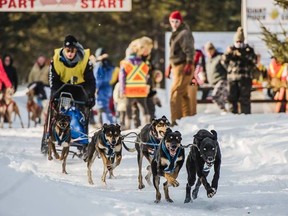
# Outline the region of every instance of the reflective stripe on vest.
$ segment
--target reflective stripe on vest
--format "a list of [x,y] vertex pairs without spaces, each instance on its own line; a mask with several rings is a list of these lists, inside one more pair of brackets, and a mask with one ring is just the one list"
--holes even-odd
[[270,76],[273,78],[277,77],[275,78],[281,78],[282,73],[284,69],[284,65],[282,65],[278,71],[275,71],[275,67],[274,69],[273,64],[271,64],[269,65],[270,71]]
[[148,65],[144,62],[143,62],[139,65],[134,65],[129,61],[124,60],[122,63],[123,63],[126,74],[126,82],[125,93],[126,97],[147,97],[148,93],[148,87],[146,77],[148,73],[149,69]]
[[60,52],[62,48],[58,48],[60,49],[55,49],[53,59],[54,66],[56,73],[60,76],[60,80],[64,83],[66,83],[70,81],[72,76],[76,76],[78,78],[76,84],[82,83],[85,81],[84,78],[84,74],[87,63],[89,59],[90,54],[90,50],[89,49],[85,49],[84,52],[84,56],[82,60],[77,63],[74,67],[70,68],[65,66],[63,62],[60,61]]

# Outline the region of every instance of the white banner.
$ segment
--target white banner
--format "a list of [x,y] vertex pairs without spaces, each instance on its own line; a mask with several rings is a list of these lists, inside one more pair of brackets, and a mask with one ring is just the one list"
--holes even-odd
[[132,11],[132,0],[0,0],[0,12],[111,12],[118,11],[116,12]]
[[247,34],[251,33],[255,33],[257,34],[262,32],[260,22],[270,31],[274,33],[278,33],[282,32],[281,24],[284,29],[288,29],[288,10],[285,10],[279,6],[275,4],[275,0],[242,0],[242,19],[243,23],[242,24],[247,30]]

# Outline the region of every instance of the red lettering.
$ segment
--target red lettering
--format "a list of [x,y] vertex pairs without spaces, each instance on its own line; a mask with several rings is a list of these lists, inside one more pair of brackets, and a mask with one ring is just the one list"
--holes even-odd
[[97,0],[91,0],[92,2],[92,8],[95,8],[97,6],[95,4]]
[[105,1],[106,0],[100,0],[99,5],[98,7],[101,8],[102,7],[106,8]]
[[[88,5],[87,1],[89,0],[81,0],[81,7],[84,8],[88,8]],[[94,0],[93,1],[94,3]]]
[[15,1],[14,0],[10,0],[9,5],[8,3],[8,8],[13,8],[11,7],[16,8],[17,7]]
[[108,8],[113,8],[111,7],[116,8],[116,0],[109,0],[108,4]]
[[0,8],[2,8],[2,6],[7,4],[7,1],[5,0],[1,0],[0,3]]
[[26,0],[19,0],[19,6],[17,7],[22,8],[22,5],[24,9],[25,8],[27,7],[26,2],[27,4]]
[[35,0],[30,0],[31,4],[31,8],[34,8],[34,4]]
[[120,3],[120,8],[123,8],[123,0],[118,0]]

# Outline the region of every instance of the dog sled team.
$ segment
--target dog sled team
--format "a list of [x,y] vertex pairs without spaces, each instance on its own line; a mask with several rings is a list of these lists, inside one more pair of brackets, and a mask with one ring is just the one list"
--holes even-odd
[[[155,88],[155,78],[160,76],[153,69],[150,60],[153,41],[145,36],[134,40],[129,45],[126,51],[126,56],[120,63],[120,69],[112,65],[108,58],[108,54],[102,49],[96,51],[95,56],[90,56],[90,50],[83,47],[73,35],[66,35],[62,48],[54,49],[54,55],[51,61],[49,71],[50,100],[44,89],[48,81],[35,78],[35,70],[44,68],[45,59],[39,58],[29,77],[30,82],[27,92],[28,127],[33,120],[35,127],[41,120],[44,124],[41,145],[41,152],[48,155],[48,160],[57,159],[62,161],[62,173],[67,174],[66,166],[67,158],[71,152],[84,160],[87,165],[87,176],[89,184],[93,184],[92,166],[96,158],[101,158],[103,163],[102,181],[105,185],[108,172],[110,178],[114,176],[114,169],[121,164],[123,147],[131,153],[137,151],[138,177],[138,188],[142,190],[145,186],[142,174],[143,157],[148,161],[147,174],[144,178],[149,185],[154,185],[156,194],[155,203],[161,202],[160,180],[164,179],[163,185],[165,200],[169,202],[173,202],[169,194],[169,187],[178,187],[180,183],[176,180],[186,160],[187,179],[185,203],[191,201],[191,188],[195,185],[192,196],[196,200],[200,185],[203,184],[209,198],[213,197],[217,192],[221,161],[221,154],[216,131],[199,130],[194,136],[193,143],[186,145],[182,145],[182,136],[180,131],[173,131],[172,126],[176,126],[176,120],[186,115],[183,110],[174,110],[173,104],[179,102],[174,93],[180,90],[176,88],[171,95],[171,105],[172,125],[165,116],[156,119],[155,112],[155,105],[161,106],[161,101],[157,98]],[[189,77],[189,84],[193,77],[193,53],[192,48],[186,58],[187,64],[182,67],[173,63],[172,71],[180,72],[184,68],[185,72]],[[91,111],[96,103],[99,127],[92,137],[89,137],[89,124],[94,115]],[[117,124],[111,110],[111,97],[114,97],[120,121]],[[125,135],[121,134],[122,130],[132,129],[132,122],[135,128],[145,125],[138,134],[132,132]],[[135,139],[135,148],[130,148],[125,144],[131,134]],[[206,179],[213,165],[215,173],[211,184]],[[170,14],[171,24],[180,18],[178,12]],[[185,150],[190,146],[190,151],[187,158],[185,158]],[[6,83],[7,90],[12,87],[12,83]],[[77,147],[77,152],[71,150],[71,147]],[[118,82],[113,93],[113,87],[116,83],[118,77]],[[56,153],[61,148],[61,154]],[[47,105],[42,104],[46,99]],[[44,112],[44,117],[40,116]]]

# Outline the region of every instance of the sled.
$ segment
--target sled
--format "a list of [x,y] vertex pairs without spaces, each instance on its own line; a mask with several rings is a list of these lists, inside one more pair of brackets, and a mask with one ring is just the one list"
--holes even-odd
[[[70,144],[70,153],[73,153],[73,157],[77,155],[80,159],[85,152],[89,142],[88,132],[89,120],[90,109],[85,105],[88,100],[88,96],[85,90],[82,85],[68,84],[64,84],[55,93],[51,98],[49,102],[49,106],[44,127],[42,139],[41,144],[41,152],[46,155],[48,151],[48,141],[52,132],[51,123],[55,117],[57,113],[58,113],[70,116],[71,121],[70,122],[71,136],[72,140]],[[56,147],[57,151],[61,151],[61,146]]]

